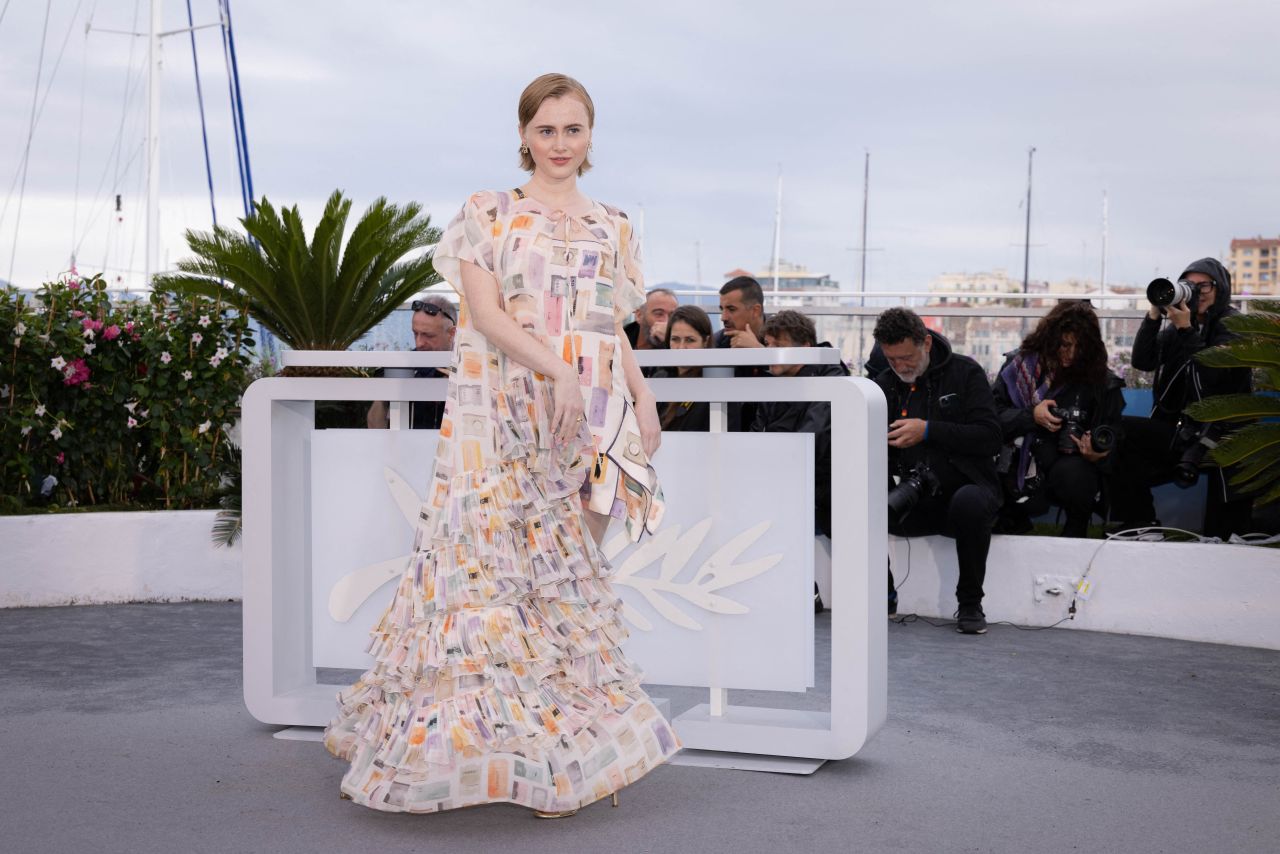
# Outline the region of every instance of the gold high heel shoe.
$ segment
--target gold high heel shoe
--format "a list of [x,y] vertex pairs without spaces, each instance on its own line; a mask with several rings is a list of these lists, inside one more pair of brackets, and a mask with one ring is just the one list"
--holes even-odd
[[[556,819],[569,817],[576,814],[578,809],[562,811],[548,811],[534,810],[535,817],[541,819]],[[611,805],[615,808],[619,806],[619,797],[617,792],[611,793]]]

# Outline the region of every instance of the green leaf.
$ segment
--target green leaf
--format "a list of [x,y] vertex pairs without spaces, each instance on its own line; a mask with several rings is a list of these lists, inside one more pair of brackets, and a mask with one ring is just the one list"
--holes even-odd
[[1210,457],[1221,466],[1233,465],[1280,443],[1280,423],[1250,424],[1226,437],[1210,453]]
[[1230,394],[1214,396],[1194,403],[1187,408],[1187,414],[1198,420],[1207,422],[1230,421],[1243,421],[1280,415],[1280,398],[1270,396],[1246,394]]
[[1205,349],[1195,353],[1196,360],[1207,367],[1225,368],[1236,367],[1254,367],[1273,368],[1280,367],[1280,342],[1270,338],[1252,339],[1241,338],[1225,344]]

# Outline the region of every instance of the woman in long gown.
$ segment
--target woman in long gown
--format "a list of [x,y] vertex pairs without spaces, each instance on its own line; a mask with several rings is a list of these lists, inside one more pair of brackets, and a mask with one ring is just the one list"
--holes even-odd
[[342,796],[381,811],[430,812],[494,802],[513,802],[556,817],[610,795],[665,761],[680,748],[676,736],[639,685],[641,675],[618,650],[627,635],[598,545],[611,518],[622,519],[633,542],[660,523],[664,503],[650,459],[661,439],[656,408],[621,326],[644,299],[638,242],[625,213],[581,195],[576,179],[587,170],[595,107],[583,86],[562,75],[544,75],[526,87],[519,104],[520,157],[531,179],[518,190],[474,193],[445,232],[434,253],[435,267],[461,294],[461,308],[432,483],[415,531],[413,556],[388,608],[372,632],[373,667],[339,697],[340,712],[324,733],[327,750],[352,763],[341,783]]

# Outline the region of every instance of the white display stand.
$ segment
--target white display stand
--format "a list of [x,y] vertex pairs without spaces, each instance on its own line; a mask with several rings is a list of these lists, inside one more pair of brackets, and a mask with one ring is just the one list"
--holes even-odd
[[[709,401],[712,433],[724,432],[725,404],[742,401],[827,401],[831,404],[833,537],[830,544],[833,594],[830,711],[822,712],[735,706],[729,702],[729,689],[745,686],[740,676],[707,686],[708,700],[672,720],[686,748],[679,761],[716,767],[745,767],[807,773],[826,760],[852,757],[882,724],[886,713],[885,565],[887,556],[885,402],[877,386],[865,379],[838,377],[732,378],[732,368],[741,365],[834,363],[839,354],[829,348],[777,348],[773,349],[638,352],[641,365],[699,365],[705,369],[703,378],[650,380],[657,400]],[[316,683],[317,645],[317,632],[327,632],[318,600],[331,595],[313,575],[315,526],[335,523],[314,517],[312,457],[328,443],[364,457],[359,445],[343,444],[335,434],[313,443],[315,401],[441,400],[447,387],[444,379],[382,378],[267,378],[254,383],[244,397],[244,687],[247,709],[263,723],[321,727],[334,716],[336,685]],[[790,478],[787,495],[777,494],[759,512],[777,519],[798,515],[801,524],[812,524],[809,444],[788,446],[781,455],[763,452],[743,461],[740,444],[736,455],[679,450],[678,445],[699,440],[709,448],[754,441],[810,439],[806,436],[671,434],[671,450],[682,469],[699,468],[693,481],[708,485],[702,503],[730,509],[733,495],[724,495],[717,485],[732,482],[730,465],[768,483],[771,472],[800,468],[803,476]],[[702,615],[711,643],[690,654],[708,657],[702,673],[745,672],[762,652],[716,639],[736,636],[766,618],[766,608]],[[286,364],[407,368],[444,366],[448,353],[286,353]],[[797,542],[792,524],[785,558],[803,580],[812,578],[812,537]],[[797,614],[792,629],[808,632],[808,655],[788,657],[812,685],[812,622]],[[660,683],[665,655],[679,655],[679,643],[666,652],[646,640],[643,667]],[[626,566],[631,546],[616,528],[604,546],[615,566]],[[392,428],[404,426],[408,403],[392,403]],[[661,457],[654,459],[659,471],[676,460]],[[350,437],[343,441],[376,441],[387,433],[382,436]],[[668,630],[665,623],[649,627],[656,636]],[[369,452],[369,467],[380,469],[377,456]],[[616,585],[629,605],[628,593],[623,582]],[[790,589],[813,590],[811,581]],[[756,658],[734,661],[735,653]]]

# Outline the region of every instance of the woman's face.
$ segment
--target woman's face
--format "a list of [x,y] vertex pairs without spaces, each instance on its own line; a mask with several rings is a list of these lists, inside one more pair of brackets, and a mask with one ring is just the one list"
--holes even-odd
[[709,339],[702,336],[689,324],[681,320],[677,320],[672,325],[670,332],[670,349],[699,349],[709,346]]
[[1062,336],[1058,346],[1058,362],[1064,368],[1070,368],[1075,360],[1077,343],[1075,334],[1070,332],[1065,332]]
[[586,158],[591,134],[586,106],[579,100],[571,96],[545,99],[530,122],[520,130],[522,142],[527,146],[535,165],[535,173],[548,179],[563,179],[577,176],[579,168]]

